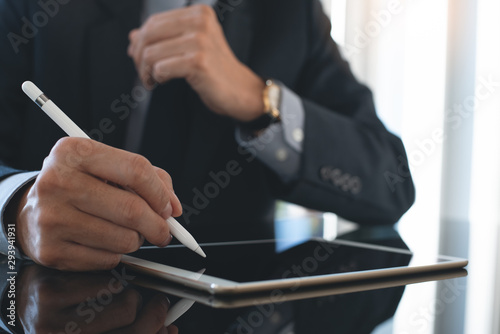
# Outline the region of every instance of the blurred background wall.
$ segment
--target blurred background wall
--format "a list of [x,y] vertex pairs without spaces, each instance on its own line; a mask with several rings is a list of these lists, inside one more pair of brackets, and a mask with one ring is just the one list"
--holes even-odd
[[[429,284],[428,294],[413,295],[410,286],[395,318],[381,328],[377,333],[446,333],[441,329],[454,327],[453,333],[500,333],[500,62],[500,0],[322,0],[325,11],[332,19],[332,36],[339,45],[357,77],[373,90],[379,115],[390,130],[403,138],[406,147],[417,191],[416,203],[396,226],[402,236],[412,250],[429,255],[442,254],[470,258],[469,273],[466,287],[454,287],[457,292],[453,302],[444,303],[439,294],[443,289],[442,283]],[[339,231],[339,220],[333,215],[325,213],[320,233],[327,237],[334,237]],[[304,212],[295,207],[285,207],[286,215],[299,215]],[[287,233],[305,233],[288,225]],[[438,324],[432,315],[441,314]]]

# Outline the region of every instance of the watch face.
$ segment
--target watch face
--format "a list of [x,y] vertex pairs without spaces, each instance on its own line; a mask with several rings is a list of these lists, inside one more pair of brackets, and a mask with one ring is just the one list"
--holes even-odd
[[280,87],[277,85],[274,84],[268,87],[268,95],[271,107],[274,108],[279,108],[280,92]]

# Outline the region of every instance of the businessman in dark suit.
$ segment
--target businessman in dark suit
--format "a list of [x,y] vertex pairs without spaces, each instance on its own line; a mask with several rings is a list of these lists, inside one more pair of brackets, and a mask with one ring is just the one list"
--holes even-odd
[[[414,201],[414,191],[402,142],[386,130],[376,115],[370,90],[356,81],[330,36],[330,26],[318,0],[270,0],[197,1],[188,8],[184,1],[46,0],[0,0],[0,71],[0,203],[3,225],[16,224],[17,247],[36,262],[61,269],[80,270],[115,267],[124,253],[135,251],[145,239],[158,246],[165,246],[172,240],[164,218],[178,215],[198,241],[272,237],[274,202],[279,198],[319,210],[329,211],[362,224],[390,224],[396,222]],[[24,80],[33,80],[78,124],[96,141],[71,138],[57,141],[64,134],[24,96],[19,87]],[[9,246],[5,237],[0,241],[3,251]],[[114,185],[133,188],[134,195]]]

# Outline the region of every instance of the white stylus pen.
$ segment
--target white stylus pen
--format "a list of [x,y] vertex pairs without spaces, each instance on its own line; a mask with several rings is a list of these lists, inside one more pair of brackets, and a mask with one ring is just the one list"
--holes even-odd
[[[167,318],[166,318],[163,326],[168,327],[184,314],[194,305],[195,301],[187,298],[183,298],[177,302],[174,306],[170,308],[167,314]],[[187,278],[196,281],[203,275],[207,268],[204,268],[197,272],[198,273],[194,273]]]
[[[30,80],[23,83],[22,88],[26,95],[32,99],[55,123],[71,137],[91,138],[83,131],[53,102],[34,84]],[[171,234],[179,240],[184,245],[203,257],[206,257],[206,255],[194,238],[183,226],[172,217],[169,217],[166,221],[170,229]]]

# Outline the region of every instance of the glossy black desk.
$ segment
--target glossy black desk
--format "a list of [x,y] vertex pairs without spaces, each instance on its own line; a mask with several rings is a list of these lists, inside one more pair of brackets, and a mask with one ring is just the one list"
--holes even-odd
[[[464,291],[466,282],[466,270],[461,270],[321,287],[284,292],[279,297],[265,293],[234,298],[215,297],[139,275],[121,266],[110,272],[88,273],[62,273],[29,263],[24,263],[18,269],[18,275],[15,286],[15,327],[9,325],[9,288],[6,261],[2,261],[2,286],[4,293],[2,300],[2,321],[7,332],[14,333],[166,333],[161,328],[165,319],[180,300],[192,299],[197,301],[174,322],[175,327],[169,327],[169,333],[219,333],[226,334],[277,333],[281,334],[302,333],[348,333],[353,334],[374,333],[378,334],[393,333],[407,334],[424,332],[439,322],[439,318],[449,316],[450,307]],[[395,230],[385,228],[375,232],[371,229],[368,234],[362,229],[343,236],[347,239],[402,248],[407,248]],[[429,290],[429,284],[436,286],[435,280],[439,280],[433,305],[445,305],[442,309],[423,309],[418,307],[407,315],[401,307],[407,308],[420,290]],[[404,333],[398,332],[390,322],[396,312],[403,312],[402,318],[407,320]],[[356,265],[357,258],[351,258],[337,265],[346,269]],[[412,289],[410,297],[406,297],[408,289]]]

